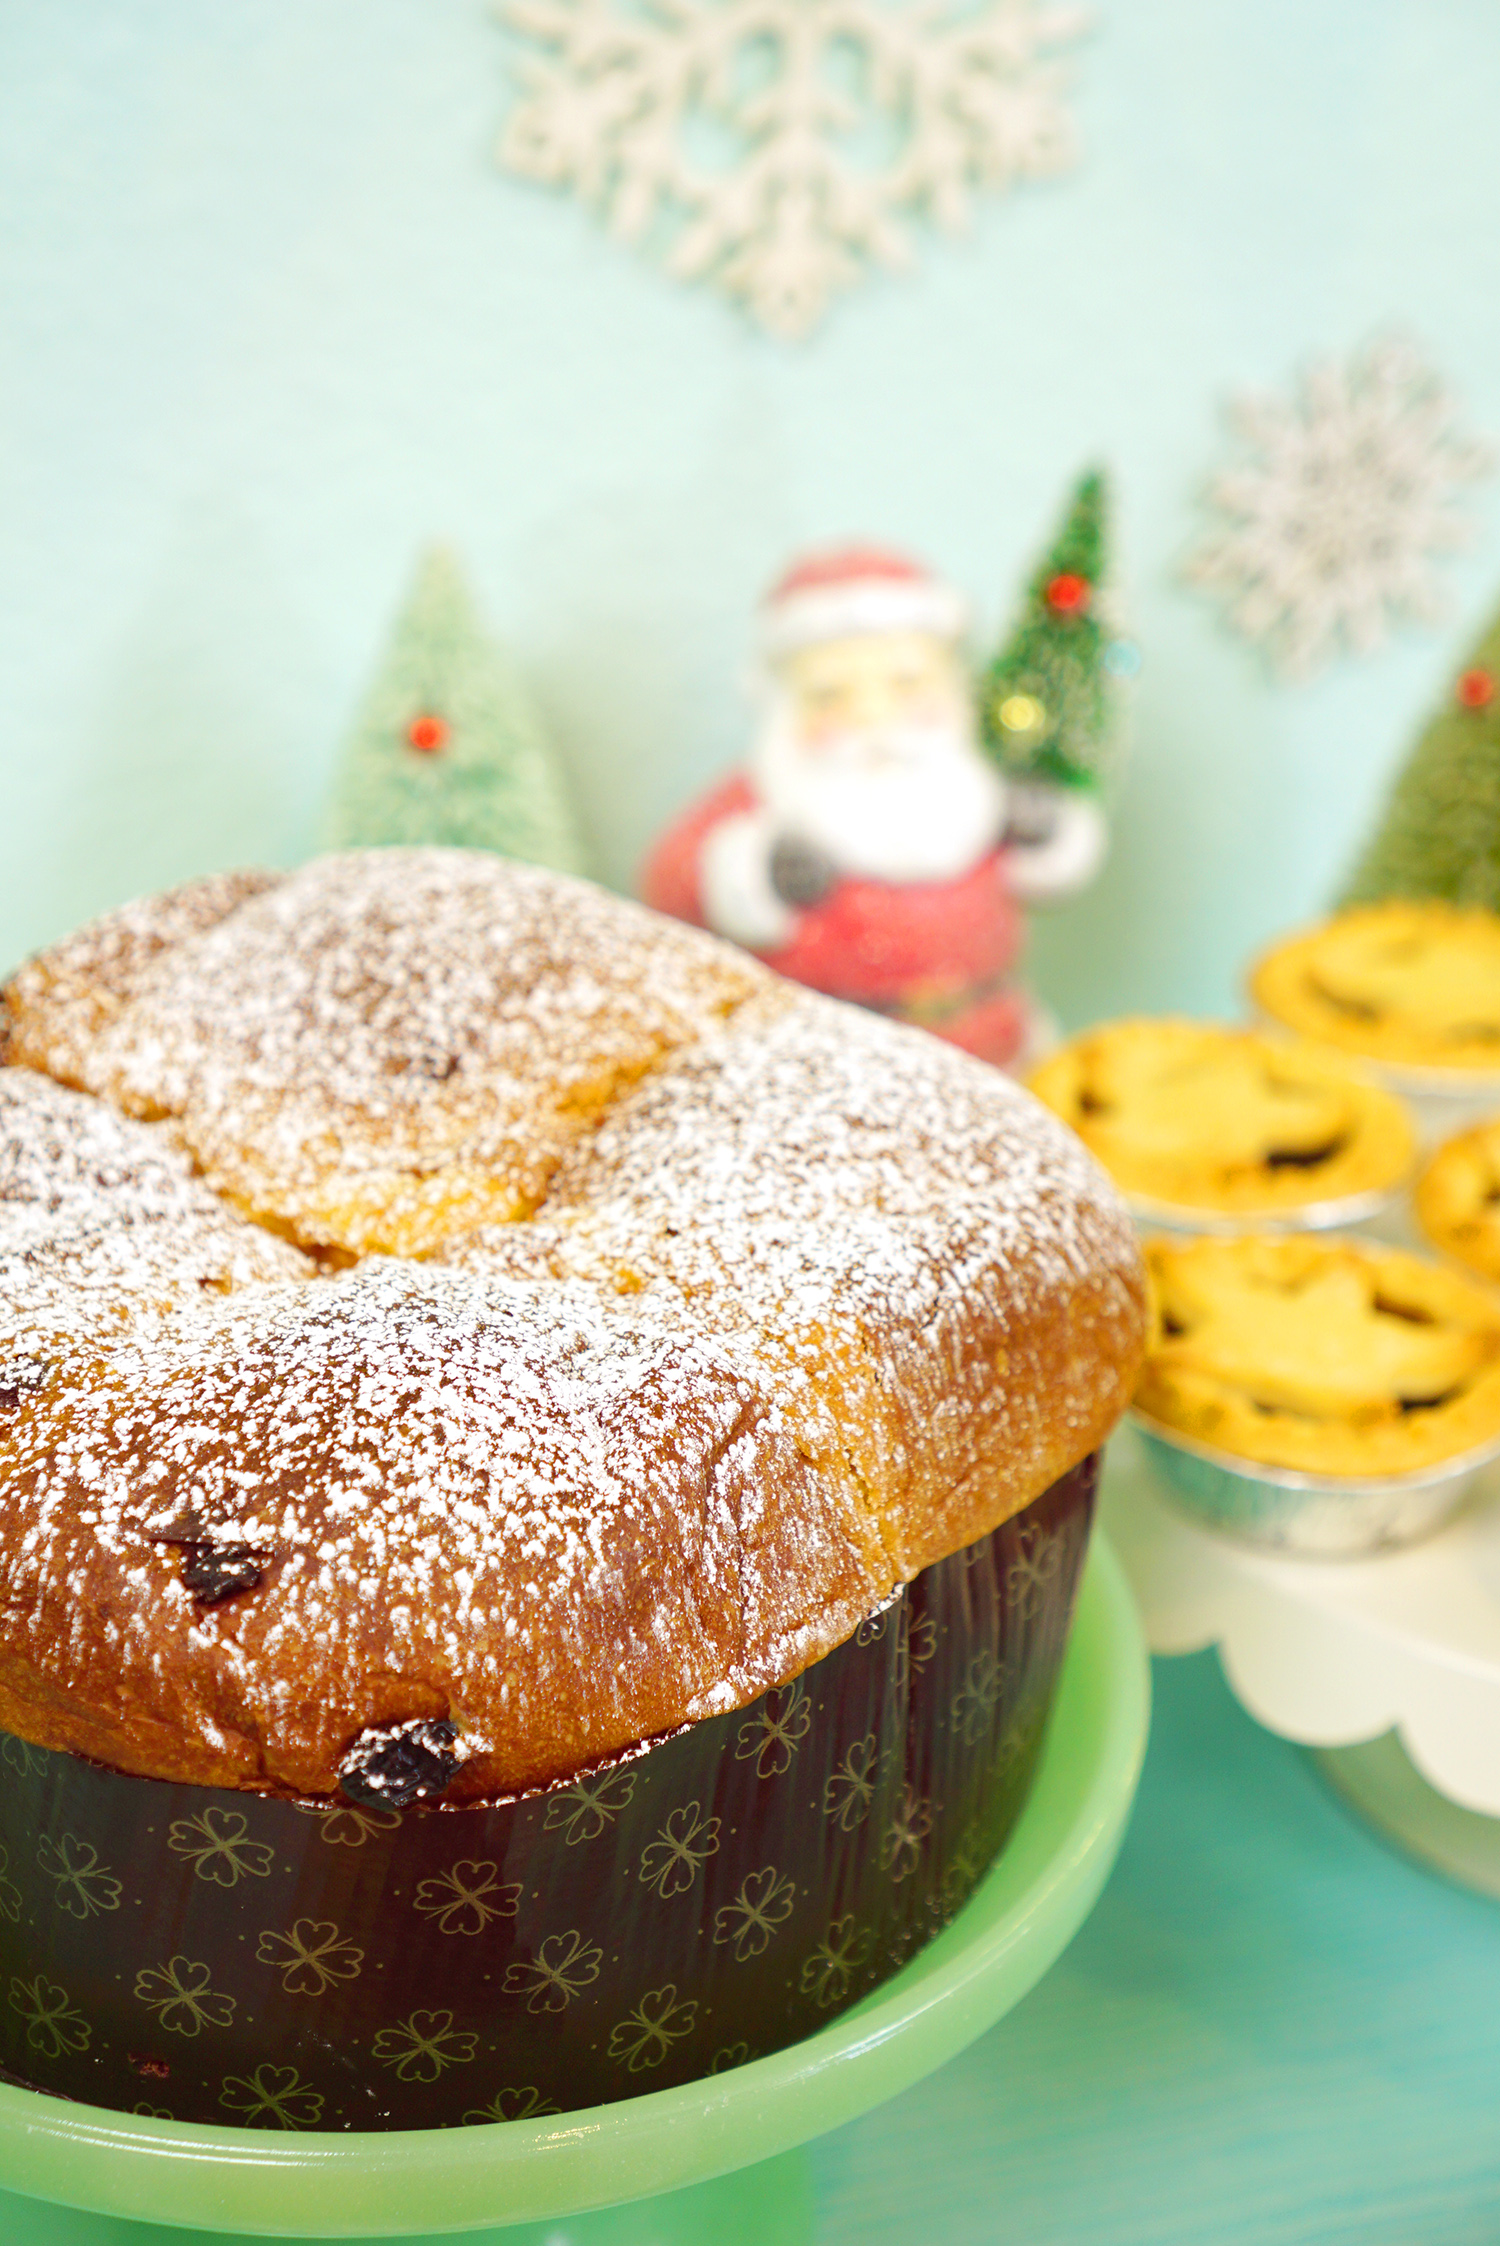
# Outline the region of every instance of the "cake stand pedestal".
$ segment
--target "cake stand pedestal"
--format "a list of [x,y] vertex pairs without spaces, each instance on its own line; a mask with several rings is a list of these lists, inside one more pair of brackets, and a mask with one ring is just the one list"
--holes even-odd
[[954,1923],[861,2004],[804,2042],[716,2077],[597,2108],[531,2121],[428,2131],[286,2135],[149,2120],[0,2084],[0,2236],[7,2246],[137,2246],[136,2222],[177,2226],[161,2246],[188,2232],[302,2238],[405,2238],[505,2227],[507,2246],[796,2246],[811,2238],[811,2198],[804,2157],[793,2149],[879,2104],[948,2060],[1019,2001],[1056,1959],[1094,1903],[1122,1839],[1146,1741],[1150,1681],[1138,1621],[1118,1562],[1096,1536],[1034,1789],[1005,1851]]
[[1140,1446],[1127,1428],[1111,1444],[1101,1491],[1101,1512],[1134,1588],[1152,1651],[1171,1655],[1217,1647],[1226,1679],[1244,1708],[1270,1731],[1316,1750],[1317,1764],[1341,1797],[1395,1844],[1466,1884],[1500,1894],[1500,1506],[1493,1489],[1429,1539],[1406,1549],[1347,1561],[1289,1558],[1215,1533],[1176,1513],[1160,1493]]

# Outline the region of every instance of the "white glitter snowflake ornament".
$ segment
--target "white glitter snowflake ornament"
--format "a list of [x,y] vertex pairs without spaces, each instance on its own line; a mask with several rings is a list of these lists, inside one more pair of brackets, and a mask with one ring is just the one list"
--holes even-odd
[[661,240],[674,276],[714,282],[780,338],[803,336],[870,262],[900,268],[913,258],[908,217],[922,211],[950,232],[967,224],[975,193],[1067,169],[1076,158],[1071,123],[1061,103],[1067,75],[1054,53],[1086,26],[1083,11],[1038,0],[501,0],[501,18],[544,48],[519,64],[521,90],[498,151],[502,167],[519,176],[577,192],[623,241]]
[[1234,401],[1230,418],[1258,457],[1214,480],[1208,502],[1231,520],[1189,557],[1188,579],[1225,595],[1234,627],[1265,645],[1284,676],[1306,678],[1341,648],[1364,654],[1378,646],[1398,614],[1430,621],[1444,609],[1442,587],[1431,560],[1466,543],[1471,530],[1451,505],[1458,489],[1490,471],[1490,450],[1455,429],[1455,405],[1439,378],[1404,340],[1382,340],[1344,365],[1326,361],[1309,371],[1298,398],[1249,397]]

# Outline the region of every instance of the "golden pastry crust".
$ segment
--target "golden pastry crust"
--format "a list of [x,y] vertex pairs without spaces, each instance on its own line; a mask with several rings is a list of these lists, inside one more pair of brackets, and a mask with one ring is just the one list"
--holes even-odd
[[7,986],[11,1058],[107,1099],[130,1116],[167,1119],[210,1185],[237,1211],[308,1248],[346,1255],[426,1253],[452,1232],[530,1214],[563,1152],[638,1077],[727,1017],[758,985],[764,972],[744,955],[582,885],[560,919],[553,876],[516,864],[498,885],[481,853],[405,852],[393,903],[390,851],[323,860],[318,877],[217,876],[197,914],[186,892],[124,909],[26,965]]
[[1249,985],[1257,1003],[1276,1020],[1301,1033],[1373,1059],[1414,1068],[1500,1072],[1500,918],[1481,908],[1461,908],[1438,900],[1396,901],[1353,908],[1268,950],[1253,968]]
[[317,1276],[317,1265],[275,1236],[238,1218],[205,1186],[163,1128],[130,1124],[108,1107],[24,1068],[0,1068],[0,1332],[21,1322],[69,1325],[79,1317],[128,1325],[146,1306],[166,1310],[257,1283],[303,1284]]
[[1244,1216],[1281,1214],[1397,1187],[1411,1167],[1415,1151],[1414,1129],[1400,1100],[1363,1079],[1336,1055],[1257,1032],[1175,1018],[1132,1018],[1099,1026],[1067,1042],[1030,1076],[1029,1087],[1076,1131],[1125,1192],[1184,1211]]
[[1424,1232],[1435,1245],[1489,1279],[1500,1280],[1500,1118],[1492,1119],[1452,1138],[1437,1149],[1418,1180],[1414,1196],[1415,1212]]
[[1352,1479],[1416,1471],[1472,1451],[1500,1436],[1500,1300],[1470,1280],[1413,1255],[1311,1235],[1147,1243],[1153,1327],[1135,1405],[1146,1417],[1212,1447],[1266,1464]]
[[0,992],[0,1061],[26,1065],[32,1025],[44,1021],[49,1073],[63,1083],[84,1085],[95,1043],[126,1004],[155,961],[190,938],[215,926],[245,901],[277,886],[280,876],[257,868],[210,876],[131,903],[88,924],[27,962]]
[[[1007,1519],[1097,1446],[1129,1396],[1144,1331],[1144,1286],[1130,1222],[1087,1153],[1027,1094],[945,1044],[787,986],[728,948],[577,883],[473,852],[390,851],[323,860],[153,943],[167,916],[132,907],[126,946],[103,923],[8,986],[14,1067],[0,1073],[13,1193],[0,1193],[0,1245],[27,1259],[28,1287],[0,1301],[0,1728],[142,1774],[301,1794],[331,1794],[353,1741],[384,1726],[437,1721],[456,1732],[454,1802],[548,1781],[787,1681],[843,1639],[905,1579]],[[225,1596],[196,1590],[184,1557],[247,1577]]]

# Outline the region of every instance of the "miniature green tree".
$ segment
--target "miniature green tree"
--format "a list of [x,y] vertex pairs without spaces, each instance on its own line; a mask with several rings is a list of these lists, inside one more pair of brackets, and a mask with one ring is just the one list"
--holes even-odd
[[584,854],[559,772],[535,711],[505,657],[487,635],[454,557],[440,548],[427,553],[342,755],[327,818],[327,841],[336,848],[389,844],[441,844],[480,847],[566,872],[584,871]]
[[1342,901],[1347,904],[1368,903],[1391,897],[1436,897],[1500,912],[1500,618],[1497,614],[1420,738],[1391,790],[1383,818],[1361,856]]
[[987,749],[1005,773],[1074,787],[1096,785],[1117,729],[1118,682],[1136,668],[1136,650],[1113,628],[1107,593],[1108,490],[1102,471],[1092,470],[1079,480],[1056,538],[1033,570],[1019,619],[979,680],[980,728]]

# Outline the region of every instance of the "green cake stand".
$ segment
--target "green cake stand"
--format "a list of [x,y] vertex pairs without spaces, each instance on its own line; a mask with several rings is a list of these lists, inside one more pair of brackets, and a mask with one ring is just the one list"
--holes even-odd
[[499,2232],[501,2246],[792,2246],[811,2237],[812,2197],[803,2144],[886,2100],[947,2061],[1015,2005],[1047,1971],[1089,1912],[1115,1859],[1136,1787],[1149,1718],[1149,1675],[1144,1643],[1124,1576],[1103,1538],[1095,1537],[1041,1763],[1026,1807],[1006,1850],[957,1919],[891,1980],[815,2036],[724,2075],[609,2105],[535,2120],[419,2132],[278,2134],[150,2120],[0,2085],[0,2238],[6,2246],[182,2246],[183,2235],[419,2240],[456,2232]]

